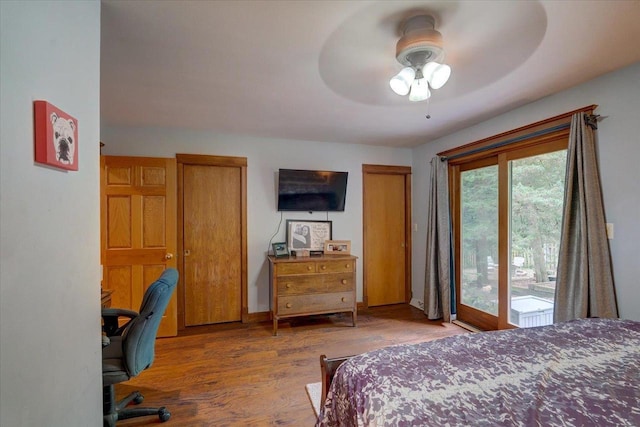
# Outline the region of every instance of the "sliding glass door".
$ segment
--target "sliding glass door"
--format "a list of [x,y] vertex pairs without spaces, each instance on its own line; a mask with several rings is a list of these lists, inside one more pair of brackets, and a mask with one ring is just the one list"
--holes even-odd
[[553,323],[553,312],[555,291],[557,262],[563,210],[566,150],[536,155],[509,161],[509,225],[509,260],[511,261],[509,275],[509,324],[521,327],[541,326]]
[[490,159],[465,165],[460,172],[460,254],[459,259],[461,269],[459,297],[461,314],[464,318],[468,313],[493,323],[498,315],[498,285],[497,266],[494,261],[498,260],[499,219],[498,210],[498,168],[497,159]]
[[567,140],[557,140],[518,149],[504,150],[486,157],[452,163],[452,176],[457,298],[457,319],[487,330],[536,326],[552,323],[555,286],[555,275],[562,215]]

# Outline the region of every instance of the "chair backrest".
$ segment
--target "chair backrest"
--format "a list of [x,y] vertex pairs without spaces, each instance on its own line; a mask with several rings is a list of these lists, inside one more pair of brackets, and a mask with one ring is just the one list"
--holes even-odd
[[123,334],[123,350],[125,367],[131,377],[136,376],[143,370],[151,366],[155,353],[155,342],[160,322],[178,282],[178,271],[172,268],[167,268],[162,274],[146,291],[139,311],[139,315],[130,322]]

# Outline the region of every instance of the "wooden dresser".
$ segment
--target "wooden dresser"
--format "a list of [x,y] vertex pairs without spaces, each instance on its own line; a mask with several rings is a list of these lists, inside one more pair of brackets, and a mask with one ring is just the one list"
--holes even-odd
[[292,257],[277,258],[273,256],[268,257],[270,265],[271,313],[273,322],[273,334],[277,336],[278,320],[284,318],[328,313],[351,312],[353,325],[356,326],[357,311],[356,292],[356,261],[357,257],[348,255],[327,255],[300,258]]

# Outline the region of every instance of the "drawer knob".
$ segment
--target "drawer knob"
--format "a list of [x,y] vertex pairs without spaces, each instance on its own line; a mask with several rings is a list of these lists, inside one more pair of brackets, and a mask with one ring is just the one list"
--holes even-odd
[[306,268],[310,271],[313,269],[311,268],[313,267],[309,266]]
[[341,300],[342,302],[346,302],[346,297],[342,297]]
[[322,265],[321,268],[322,270],[326,270],[326,265]]
[[286,286],[286,288],[290,289],[291,287],[291,283],[287,283]]
[[286,306],[286,308],[291,308],[292,306],[292,304],[291,303],[287,303]]
[[347,268],[349,268],[349,264],[345,264],[345,268],[349,269]]
[[346,285],[347,284],[347,280],[346,279],[342,279],[342,284]]

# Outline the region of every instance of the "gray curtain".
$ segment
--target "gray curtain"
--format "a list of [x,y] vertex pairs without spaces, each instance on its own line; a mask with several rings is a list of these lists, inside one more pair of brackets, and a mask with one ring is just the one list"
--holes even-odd
[[452,282],[451,265],[451,233],[449,203],[448,176],[448,164],[446,160],[442,161],[439,157],[434,157],[431,161],[431,194],[429,204],[427,231],[427,253],[424,298],[424,311],[429,319],[442,319],[448,323],[451,319]]
[[596,156],[594,130],[585,123],[585,113],[577,113],[572,117],[567,162],[564,208],[559,255],[555,297],[554,322],[590,317],[614,318],[618,316],[609,249],[606,233],[604,211]]

